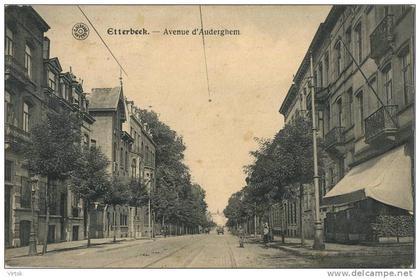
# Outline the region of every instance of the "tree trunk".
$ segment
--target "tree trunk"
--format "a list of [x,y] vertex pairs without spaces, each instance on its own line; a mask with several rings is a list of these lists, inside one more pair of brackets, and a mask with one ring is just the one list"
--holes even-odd
[[299,192],[300,190],[299,199],[299,208],[300,216],[299,218],[301,242],[301,245],[304,246],[305,242],[304,234],[303,223],[303,208],[302,203],[303,193],[303,184],[299,184]]
[[86,220],[87,225],[86,229],[87,239],[87,247],[90,247],[91,243],[90,232],[90,203],[88,199],[86,202],[87,209],[86,210],[87,214],[86,216],[87,222]]
[[114,231],[113,236],[113,241],[115,244],[116,240],[116,213],[115,208],[116,208],[114,204],[113,207],[113,214],[114,212],[113,227],[114,230],[113,233]]
[[48,191],[50,183],[50,179],[51,178],[47,177],[47,181],[45,189],[45,208],[46,212],[45,227],[45,232],[43,245],[42,254],[44,255],[47,251],[47,245],[49,229],[49,204]]

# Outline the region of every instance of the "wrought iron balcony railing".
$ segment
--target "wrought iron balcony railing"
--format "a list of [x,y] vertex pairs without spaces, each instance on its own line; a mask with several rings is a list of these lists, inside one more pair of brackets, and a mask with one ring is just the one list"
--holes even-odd
[[8,123],[5,123],[5,139],[6,143],[17,142],[24,141],[28,141],[29,139],[29,133],[20,128]]
[[397,120],[397,105],[385,105],[380,108],[365,119],[365,141],[369,144],[373,142],[377,139],[385,139],[389,136],[393,135],[398,131]]
[[343,145],[345,141],[344,131],[344,127],[333,127],[325,136],[325,149],[327,150],[332,148],[336,146]]
[[6,80],[8,76],[11,76],[16,79],[22,82],[24,82],[30,80],[29,76],[26,70],[23,65],[20,64],[16,59],[16,58],[10,55],[5,55],[5,72]]
[[370,54],[371,58],[375,59],[379,58],[386,53],[391,46],[394,38],[393,31],[393,15],[386,15],[383,20],[382,20],[371,34],[370,37],[370,45],[371,49]]

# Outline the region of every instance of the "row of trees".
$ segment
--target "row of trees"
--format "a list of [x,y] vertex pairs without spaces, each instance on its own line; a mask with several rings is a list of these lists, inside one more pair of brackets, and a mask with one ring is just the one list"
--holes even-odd
[[167,125],[159,120],[158,116],[154,111],[141,110],[141,118],[150,127],[156,146],[156,185],[152,197],[152,207],[156,216],[156,220],[164,224],[182,225],[187,228],[194,228],[198,226],[205,228],[209,227],[213,224],[207,216],[207,205],[205,201],[205,192],[199,184],[192,182],[189,168],[184,164],[184,151],[187,149],[181,137]]
[[[58,181],[69,181],[73,192],[83,200],[83,204],[87,209],[87,245],[90,246],[90,237],[89,228],[90,224],[89,213],[95,203],[100,202],[113,207],[119,205],[144,206],[151,199],[152,209],[160,221],[189,227],[206,226],[210,224],[206,217],[207,207],[204,190],[197,184],[192,183],[188,168],[182,162],[185,146],[179,136],[166,125],[158,120],[157,115],[153,112],[144,111],[142,115],[151,128],[157,145],[156,177],[157,181],[156,188],[149,194],[145,184],[140,180],[133,179],[129,181],[111,177],[107,170],[110,162],[99,147],[92,146],[88,148],[81,145],[81,133],[82,119],[80,114],[66,111],[57,112],[51,111],[37,124],[31,130],[30,140],[24,145],[23,153],[25,157],[25,163],[31,175],[44,177],[46,181],[44,196],[46,213],[45,230],[48,231],[51,193],[52,186],[56,185]],[[47,250],[47,240],[48,232],[43,240],[43,255]],[[116,237],[114,228],[114,242]]]
[[[259,149],[250,153],[254,158],[254,162],[250,165],[246,166],[244,170],[247,175],[246,184],[240,191],[233,194],[230,198],[227,206],[223,212],[228,219],[227,225],[233,227],[243,223],[255,214],[262,220],[271,205],[280,201],[285,198],[301,198],[303,194],[303,185],[312,181],[313,175],[313,152],[312,127],[310,119],[302,117],[298,117],[294,120],[287,124],[271,139],[256,139],[259,144]],[[319,153],[319,157],[323,154]]]

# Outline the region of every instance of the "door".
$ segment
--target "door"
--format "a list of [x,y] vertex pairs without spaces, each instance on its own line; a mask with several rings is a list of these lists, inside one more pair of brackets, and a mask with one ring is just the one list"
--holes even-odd
[[5,237],[5,247],[9,247],[11,245],[10,238],[10,231],[11,225],[10,227],[11,215],[11,205],[10,186],[6,186],[5,189],[5,225],[4,229]]
[[72,241],[77,241],[78,239],[79,230],[79,226],[73,226],[72,229]]
[[55,225],[49,225],[48,232],[48,236],[47,241],[48,243],[52,243],[55,242]]
[[21,246],[28,246],[29,244],[30,232],[31,222],[26,220],[22,220],[24,221],[20,221],[20,240]]

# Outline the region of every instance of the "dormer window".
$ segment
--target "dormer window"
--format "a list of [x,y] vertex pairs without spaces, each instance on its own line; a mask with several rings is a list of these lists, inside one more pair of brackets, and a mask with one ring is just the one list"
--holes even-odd
[[52,71],[48,71],[48,84],[49,88],[53,90],[56,95],[57,93],[56,80],[56,76]]
[[72,89],[73,100],[73,104],[79,105],[79,95],[76,91],[74,87]]
[[65,83],[61,83],[61,97],[66,100],[68,100],[68,96],[67,85]]

